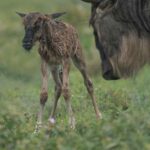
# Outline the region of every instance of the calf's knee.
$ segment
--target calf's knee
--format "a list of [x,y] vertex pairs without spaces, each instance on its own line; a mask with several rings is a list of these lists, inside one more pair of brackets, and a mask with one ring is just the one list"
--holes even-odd
[[46,92],[44,92],[40,94],[40,102],[43,106],[45,104],[48,98],[48,93]]

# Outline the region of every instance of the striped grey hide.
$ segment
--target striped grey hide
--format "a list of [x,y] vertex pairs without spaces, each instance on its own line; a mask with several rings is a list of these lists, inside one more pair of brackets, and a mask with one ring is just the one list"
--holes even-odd
[[117,79],[130,77],[134,75],[146,64],[150,64],[150,0],[84,0],[82,1],[90,2],[92,5],[90,23],[94,30],[94,34],[95,38],[96,46],[100,53],[101,58],[102,70],[102,74],[105,79],[109,80],[113,80]]

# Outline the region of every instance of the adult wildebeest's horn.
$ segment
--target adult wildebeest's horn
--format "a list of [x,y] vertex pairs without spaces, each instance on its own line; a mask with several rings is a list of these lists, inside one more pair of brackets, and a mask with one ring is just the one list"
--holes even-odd
[[97,3],[103,0],[82,0],[82,1],[90,3]]
[[16,12],[16,14],[17,14],[21,17],[25,17],[27,15],[23,13]]
[[54,19],[59,17],[67,13],[65,12],[61,12],[59,13],[55,13],[50,15],[50,17],[52,17]]

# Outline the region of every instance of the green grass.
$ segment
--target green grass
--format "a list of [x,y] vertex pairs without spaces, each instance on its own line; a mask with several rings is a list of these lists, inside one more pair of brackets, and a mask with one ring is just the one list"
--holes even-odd
[[[1,37],[0,42],[0,150],[33,150],[37,149],[42,150],[121,150],[150,150],[150,101],[150,69],[148,66],[143,69],[136,78],[132,79],[116,81],[106,81],[102,79],[99,67],[99,60],[98,51],[95,49],[92,30],[88,25],[88,18],[90,11],[89,6],[76,0],[44,0],[46,1],[38,0],[24,1],[14,0],[9,1],[2,1],[0,5],[0,33]],[[24,33],[20,18],[15,13],[15,11],[25,12],[32,11],[39,11],[47,13],[62,11],[68,11],[68,14],[62,18],[75,26],[78,30],[86,58],[90,75],[94,83],[95,93],[99,107],[103,115],[103,119],[99,121],[96,120],[91,101],[86,91],[80,74],[73,66],[70,75],[70,84],[72,96],[72,103],[76,119],[76,129],[72,130],[68,127],[67,114],[65,104],[63,98],[60,99],[57,111],[57,121],[55,126],[50,130],[48,130],[48,126],[42,129],[38,135],[33,134],[36,121],[36,115],[39,107],[40,79],[40,59],[35,47],[30,53],[25,52],[21,46],[21,41]],[[47,126],[47,121],[52,104],[54,84],[50,76],[49,83],[49,99],[46,106],[44,118],[44,122]]]

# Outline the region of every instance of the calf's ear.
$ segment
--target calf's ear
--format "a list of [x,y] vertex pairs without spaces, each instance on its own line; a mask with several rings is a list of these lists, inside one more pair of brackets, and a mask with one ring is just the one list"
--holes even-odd
[[62,16],[63,15],[67,13],[65,12],[58,12],[60,13],[55,13],[50,15],[51,18],[54,19],[55,19]]
[[26,14],[18,12],[16,12],[16,14],[23,18],[24,16],[25,18]]
[[97,3],[103,1],[101,0],[81,0],[88,3]]

